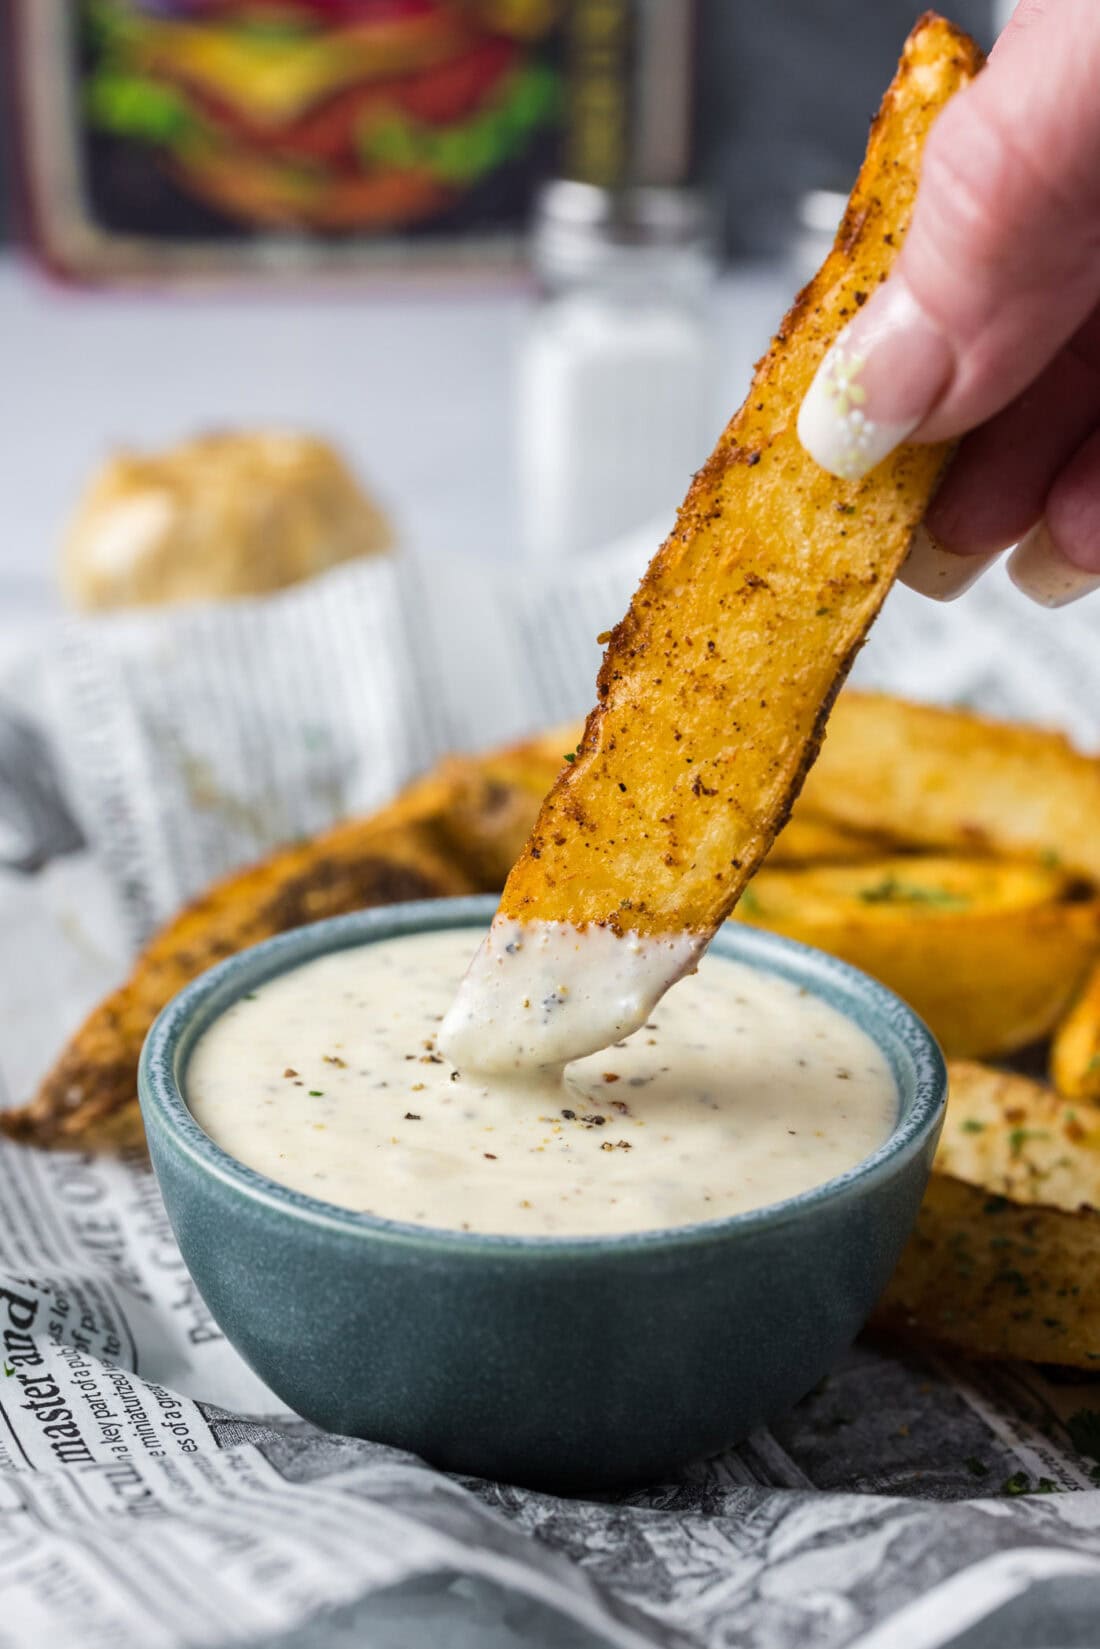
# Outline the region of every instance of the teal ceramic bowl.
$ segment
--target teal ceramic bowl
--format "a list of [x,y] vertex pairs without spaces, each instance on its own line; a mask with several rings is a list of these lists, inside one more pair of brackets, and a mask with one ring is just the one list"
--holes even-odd
[[715,938],[713,950],[795,981],[854,1019],[883,1048],[897,1080],[899,1117],[888,1142],[854,1169],[814,1190],[763,1209],[693,1226],[610,1237],[485,1236],[393,1222],[341,1209],[278,1185],[226,1154],[197,1126],[183,1099],[187,1062],[198,1037],[234,1000],[273,976],[333,950],[443,927],[487,928],[496,902],[474,898],[400,905],[319,923],[281,936],[231,958],[196,980],[163,1011],[147,1038],[139,1071],[140,1099],[152,1160],[184,1259],[217,1323],[254,1370],[291,1408],[328,1429],[396,1445],[449,1470],[571,1493],[655,1480],[733,1444],[811,1390],[857,1333],[890,1276],[915,1219],[942,1120],[946,1083],[943,1059],[929,1031],[896,996],[850,967],[801,945],[731,923]]

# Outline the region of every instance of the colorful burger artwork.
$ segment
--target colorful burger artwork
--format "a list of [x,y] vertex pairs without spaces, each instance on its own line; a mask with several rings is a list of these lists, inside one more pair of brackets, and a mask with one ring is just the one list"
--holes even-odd
[[162,262],[181,261],[182,250],[287,234],[335,243],[412,235],[418,240],[499,235],[521,221],[535,183],[554,167],[562,115],[563,0],[80,0],[72,6],[37,0],[22,7],[17,43],[24,111],[24,166],[38,239],[54,262],[83,261],[87,248],[142,237],[160,246]]

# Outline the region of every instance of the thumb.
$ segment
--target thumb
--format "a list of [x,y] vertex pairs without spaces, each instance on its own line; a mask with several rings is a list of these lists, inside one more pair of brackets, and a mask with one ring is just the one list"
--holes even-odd
[[944,440],[977,426],[1012,401],[1041,371],[1094,307],[1100,290],[1100,6],[1091,0],[1024,0],[977,81],[949,103],[927,138],[914,217],[895,269],[829,351],[802,405],[798,432],[810,456],[841,478],[858,479],[904,439]]

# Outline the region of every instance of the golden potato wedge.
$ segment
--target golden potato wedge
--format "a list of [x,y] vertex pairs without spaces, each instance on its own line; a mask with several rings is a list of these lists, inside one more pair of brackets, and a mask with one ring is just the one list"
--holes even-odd
[[1057,1091],[1066,1098],[1100,1106],[1100,963],[1092,970],[1066,1016],[1056,1030],[1051,1046],[1051,1074]]
[[913,856],[798,870],[762,868],[739,903],[737,918],[821,948],[865,970],[897,992],[923,1017],[950,1056],[995,1056],[1023,1047],[1051,1031],[1100,948],[1100,899],[1069,900],[1065,873],[1041,866],[982,859]]
[[109,1144],[141,1134],[136,1108],[136,1070],[143,1040],[156,1014],[182,986],[217,961],[264,938],[311,921],[373,905],[476,891],[477,884],[448,851],[436,824],[453,795],[453,783],[431,777],[374,819],[344,824],[306,844],[285,849],[216,884],[158,933],[137,961],[129,979],[94,1010],[77,1031],[27,1107],[0,1112],[0,1132],[39,1144],[82,1143],[94,1133]]
[[891,697],[848,690],[837,705],[819,759],[807,781],[802,800],[815,814],[855,829],[877,833],[901,844],[958,851],[989,851],[1008,856],[1030,856],[1054,862],[1100,886],[1100,760],[1077,751],[1061,733],[1000,722],[967,711],[913,704]]
[[772,844],[765,862],[768,867],[781,867],[857,863],[881,857],[889,851],[889,845],[880,837],[854,830],[813,814],[796,803],[789,819]]
[[143,1137],[136,1102],[136,1069],[143,1039],[156,1014],[184,984],[218,960],[274,934],[326,917],[405,899],[498,891],[535,817],[539,801],[579,732],[572,725],[479,757],[448,757],[376,815],[343,823],[307,842],[283,849],[219,882],[166,925],[138,958],[129,980],[94,1010],[67,1045],[28,1106],[0,1112],[0,1133],[41,1144],[68,1143],[117,1149]]
[[543,796],[564,764],[566,754],[574,749],[581,730],[574,724],[512,746],[473,758],[462,755],[443,759],[434,772],[453,787],[453,796],[440,817],[440,825],[454,854],[486,891],[499,891],[529,833]]
[[758,368],[747,399],[694,481],[673,531],[649,567],[624,619],[611,634],[598,679],[598,698],[576,756],[545,800],[532,836],[506,883],[500,911],[505,918],[558,920],[657,937],[686,932],[708,937],[728,913],[785,820],[818,746],[833,699],[902,561],[948,455],[945,446],[902,447],[861,481],[836,481],[803,452],[795,427],[800,404],[828,345],[892,265],[912,213],[923,141],[946,101],[978,71],[982,57],[971,40],[931,13],[914,28],[870,134],[866,157],[832,252],[791,310]]
[[874,1319],[881,1325],[943,1342],[977,1357],[1034,1360],[1094,1369],[1100,1366],[1100,1298],[1093,1284],[1100,1257],[1100,1128],[1083,1125],[1081,1115],[1041,1083],[967,1062],[951,1062],[948,1112],[932,1175],[914,1231]]
[[143,1137],[136,1102],[136,1068],[143,1039],[156,1014],[185,983],[218,960],[264,938],[314,920],[403,899],[498,891],[536,815],[538,803],[579,731],[570,726],[485,755],[447,758],[373,817],[345,822],[307,842],[284,849],[222,880],[167,924],[139,957],[129,980],[96,1008],[71,1039],[28,1106],[0,1112],[0,1133],[41,1144],[66,1143],[117,1149]]
[[952,1060],[949,1066],[949,1101],[945,1125],[935,1159],[936,1170],[1025,1206],[1036,1204],[1074,1213],[1084,1206],[1100,1210],[1100,1119],[1067,1103],[1047,1085],[1016,1073],[965,1060]]

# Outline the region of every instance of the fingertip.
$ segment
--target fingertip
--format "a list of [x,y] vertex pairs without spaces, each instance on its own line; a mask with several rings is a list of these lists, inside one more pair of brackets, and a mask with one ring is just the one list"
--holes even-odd
[[1016,588],[1036,604],[1052,609],[1069,605],[1100,588],[1100,572],[1087,571],[1069,558],[1057,543],[1046,520],[1039,522],[1021,541],[1008,560],[1008,574]]
[[962,555],[948,549],[937,540],[923,523],[915,530],[908,554],[899,574],[899,581],[918,593],[940,602],[950,602],[960,597],[976,582],[998,557],[998,552],[982,555]]

